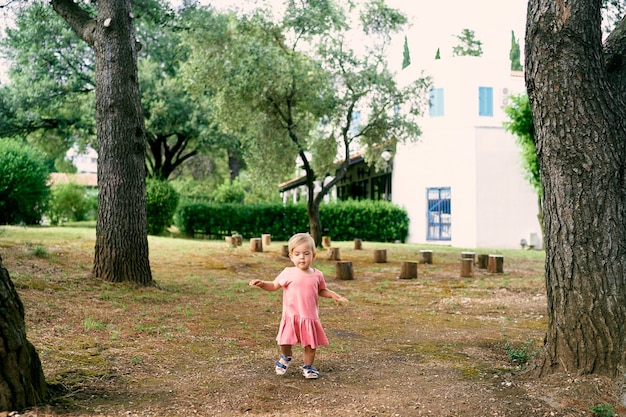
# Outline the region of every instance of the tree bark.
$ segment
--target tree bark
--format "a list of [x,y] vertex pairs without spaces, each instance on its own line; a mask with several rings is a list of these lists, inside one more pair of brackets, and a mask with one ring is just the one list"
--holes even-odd
[[137,53],[132,9],[130,0],[102,0],[97,3],[98,9],[96,18],[92,19],[87,12],[71,0],[52,0],[53,7],[68,23],[77,34],[94,48],[96,65],[96,119],[98,143],[98,213],[93,275],[98,278],[113,282],[129,281],[143,285],[153,284],[148,255],[145,179],[146,142],[143,113],[141,107],[137,69]]
[[36,405],[47,399],[47,388],[40,360],[34,347],[26,338],[24,307],[14,287],[7,270],[2,264],[2,260],[0,257],[0,412],[22,410],[28,407]]
[[[624,41],[616,39],[612,49],[602,50],[600,2],[592,0],[569,1],[529,0],[526,39],[526,81],[536,133],[536,148],[538,153],[543,190],[543,206],[546,260],[546,282],[549,320],[541,373],[560,372],[622,376],[626,365],[626,281],[625,163],[626,112],[623,55],[615,55],[607,61],[607,54],[623,50]],[[624,21],[617,28],[623,29]]]

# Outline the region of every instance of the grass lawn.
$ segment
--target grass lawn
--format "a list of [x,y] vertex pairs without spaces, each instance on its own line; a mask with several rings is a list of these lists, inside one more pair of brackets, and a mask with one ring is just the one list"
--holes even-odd
[[[524,371],[541,345],[547,325],[543,251],[501,251],[441,246],[363,242],[363,250],[355,250],[352,242],[332,242],[340,251],[342,260],[353,262],[354,280],[336,280],[336,261],[328,260],[329,250],[320,250],[314,265],[323,272],[330,288],[351,300],[348,304],[336,306],[329,299],[320,299],[320,317],[332,345],[318,349],[316,365],[322,372],[319,381],[304,380],[296,368],[277,378],[272,367],[279,354],[274,340],[281,313],[281,291],[271,293],[247,286],[252,278],[271,280],[291,262],[280,254],[283,242],[273,242],[260,253],[251,252],[246,239],[242,247],[230,248],[222,241],[149,237],[151,269],[157,286],[146,288],[91,279],[96,229],[76,227],[0,227],[0,255],[25,305],[28,338],[37,349],[54,396],[50,403],[31,410],[22,415],[183,416],[243,415],[284,416],[316,415],[411,416],[530,416],[539,415],[572,416],[592,415],[588,406],[615,403],[609,381],[592,377],[558,377],[536,380]],[[464,251],[504,255],[504,274],[492,274],[474,267],[473,277],[460,278],[460,254]],[[417,279],[398,279],[402,261],[418,261],[419,249],[433,249],[433,264],[419,264]],[[387,249],[387,263],[374,263],[373,249]],[[294,348],[294,369],[302,361],[302,348]]]

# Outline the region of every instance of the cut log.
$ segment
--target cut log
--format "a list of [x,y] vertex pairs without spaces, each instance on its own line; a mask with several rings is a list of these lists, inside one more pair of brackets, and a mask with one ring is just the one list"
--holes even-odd
[[489,256],[487,272],[492,273],[503,273],[503,263],[504,259],[503,255],[498,255],[490,254]]
[[281,255],[285,257],[289,257],[289,252],[288,245],[282,245],[281,250]]
[[262,243],[263,247],[270,246],[271,242],[271,234],[262,234]]
[[475,262],[475,252],[461,252],[461,259],[470,259],[473,261],[471,262]]
[[331,240],[330,236],[322,236],[322,244],[324,247],[329,248],[331,245]]
[[473,272],[472,270],[473,266],[473,262],[472,258],[465,258],[461,259],[461,267],[460,276],[463,277],[471,277],[473,276]]
[[420,257],[419,262],[423,264],[432,264],[433,262],[433,251],[431,250],[420,250],[419,253]]
[[226,236],[225,239],[226,243],[228,247],[236,248],[237,247],[236,240],[231,236]]
[[262,242],[261,238],[251,238],[250,241],[250,250],[253,252],[263,252],[263,249]]
[[360,239],[354,239],[354,249],[357,250],[361,250],[362,248],[362,240]]
[[330,260],[339,261],[341,260],[340,249],[341,248],[335,247],[333,248],[329,248],[329,255],[328,259]]
[[377,263],[386,263],[387,261],[387,253],[386,249],[375,249],[374,252],[374,262]]
[[401,263],[401,270],[399,278],[402,279],[413,279],[417,278],[418,274],[418,263],[416,262],[405,261]]
[[488,254],[479,254],[477,257],[477,267],[480,269],[487,269],[489,256]]
[[236,242],[236,246],[242,246],[243,242],[243,238],[242,235],[238,234],[235,234],[231,236],[235,241]]
[[353,269],[351,261],[342,261],[336,263],[336,278],[342,280],[353,280]]

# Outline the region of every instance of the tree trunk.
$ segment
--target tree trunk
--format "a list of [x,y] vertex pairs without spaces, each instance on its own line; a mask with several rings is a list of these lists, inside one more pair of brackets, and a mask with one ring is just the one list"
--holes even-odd
[[26,338],[24,307],[14,287],[7,270],[3,266],[0,257],[0,412],[22,410],[28,407],[36,405],[47,399],[47,387],[38,354],[33,346]]
[[73,0],[52,0],[53,7],[68,23],[77,34],[94,48],[96,69],[96,119],[98,143],[98,213],[93,276],[112,282],[128,281],[148,286],[153,283],[148,255],[145,179],[146,142],[144,122],[140,99],[137,69],[137,53],[132,9],[130,0],[102,0],[97,3],[98,11],[95,20]]
[[319,209],[319,204],[315,198],[309,198],[307,205],[307,213],[309,221],[310,233],[314,240],[317,248],[322,246],[322,226],[320,218]]
[[[537,134],[536,144],[541,170],[546,260],[546,282],[549,319],[542,373],[557,371],[573,373],[621,376],[626,368],[626,325],[626,276],[625,167],[626,107],[622,77],[614,77],[610,72],[624,72],[623,59],[606,66],[602,59],[600,2],[593,0],[567,1],[529,0],[526,42],[526,82]],[[626,24],[623,20],[618,29]]]

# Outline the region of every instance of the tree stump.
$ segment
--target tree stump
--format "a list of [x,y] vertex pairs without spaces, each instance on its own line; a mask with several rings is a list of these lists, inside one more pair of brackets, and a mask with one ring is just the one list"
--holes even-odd
[[418,274],[418,262],[413,262],[405,261],[401,263],[401,270],[399,278],[402,279],[413,279],[417,278]]
[[461,252],[461,259],[471,259],[474,264],[475,261],[475,252]]
[[503,273],[503,263],[504,259],[503,255],[498,255],[490,254],[489,256],[487,272],[492,273]]
[[228,247],[236,248],[237,246],[236,239],[235,239],[231,236],[226,236],[225,239],[226,243]]
[[243,242],[243,240],[242,235],[238,234],[233,234],[232,237],[235,241],[236,242],[236,246],[242,246]]
[[0,257],[0,344],[2,351],[0,358],[0,411],[22,410],[40,403],[47,399],[47,388],[40,360],[34,346],[26,339],[25,316],[24,308],[11,280],[8,271],[2,264],[2,260]]
[[253,252],[263,252],[263,249],[262,242],[261,238],[251,238],[250,241],[250,250]]
[[473,272],[472,270],[473,266],[473,262],[472,258],[462,258],[461,261],[461,267],[460,276],[463,277],[471,277],[473,276]]
[[360,239],[354,239],[354,249],[357,250],[361,250],[362,248],[362,240]]
[[487,269],[489,256],[488,254],[479,254],[477,257],[477,267],[480,269]]
[[420,250],[419,253],[420,257],[419,262],[423,264],[432,264],[433,262],[433,251],[431,250]]
[[271,234],[262,234],[262,243],[263,247],[270,246],[271,242]]
[[374,262],[377,263],[386,263],[387,261],[387,253],[386,249],[378,249],[374,250]]
[[288,245],[282,245],[281,250],[281,255],[285,257],[289,257],[289,250]]
[[327,248],[330,248],[331,244],[331,240],[330,236],[322,236],[322,245]]
[[352,262],[348,261],[342,261],[336,263],[336,278],[342,280],[353,280],[353,271]]
[[334,248],[329,248],[329,255],[328,259],[330,260],[341,261],[340,248],[336,247]]

